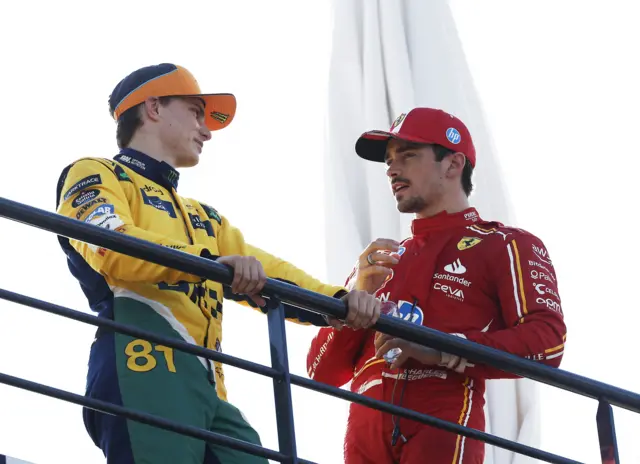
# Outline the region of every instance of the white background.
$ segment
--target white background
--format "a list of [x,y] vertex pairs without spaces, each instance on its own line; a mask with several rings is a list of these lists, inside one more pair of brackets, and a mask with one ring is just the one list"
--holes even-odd
[[[53,211],[57,177],[66,164],[82,156],[112,157],[116,152],[115,125],[108,115],[107,98],[113,86],[133,68],[172,61],[194,72],[204,91],[234,92],[238,98],[238,113],[231,127],[214,135],[198,168],[182,173],[180,193],[210,203],[244,231],[247,240],[295,263],[317,277],[324,278],[323,221],[341,218],[322,216],[322,158],[331,21],[329,1],[118,1],[102,2],[4,2],[0,8],[0,72],[3,169],[0,196]],[[556,265],[569,334],[562,368],[631,390],[638,390],[634,353],[638,305],[635,290],[640,252],[636,243],[635,182],[640,165],[637,141],[640,74],[637,55],[639,8],[635,1],[543,1],[453,0],[452,5],[469,63],[485,110],[517,215],[517,225],[542,237]],[[6,302],[0,302],[0,372],[83,394],[89,348],[95,328]],[[84,431],[80,407],[0,385],[0,452],[37,463],[105,462]],[[52,234],[0,219],[0,287],[85,311],[84,296],[66,268],[64,256]],[[585,462],[599,462],[595,417],[597,402],[544,386],[542,390],[542,448]],[[347,403],[293,388],[299,455],[321,463],[340,463]],[[270,449],[278,448],[271,380],[227,367],[226,376],[231,402],[242,409]],[[266,317],[227,302],[224,352],[268,365],[269,355]],[[640,462],[640,452],[633,442],[640,424],[638,415],[615,409],[622,462]],[[291,371],[304,376],[307,346],[316,329],[287,324]]]

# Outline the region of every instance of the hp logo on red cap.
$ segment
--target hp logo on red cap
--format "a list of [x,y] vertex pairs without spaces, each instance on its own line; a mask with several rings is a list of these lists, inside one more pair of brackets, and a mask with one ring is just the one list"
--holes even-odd
[[454,128],[448,128],[446,132],[446,138],[453,144],[458,144],[461,140],[461,136],[458,130]]

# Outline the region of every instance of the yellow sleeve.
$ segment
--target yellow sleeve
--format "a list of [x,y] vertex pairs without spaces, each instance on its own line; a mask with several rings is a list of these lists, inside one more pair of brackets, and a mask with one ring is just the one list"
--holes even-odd
[[[201,245],[192,245],[137,227],[131,213],[129,202],[120,182],[113,171],[106,165],[96,159],[87,158],[78,161],[62,173],[57,212],[62,215],[91,224],[195,255],[201,255],[205,247]],[[113,279],[132,282],[144,282],[153,284],[161,282],[174,283],[181,281],[194,282],[202,282],[202,278],[102,248],[75,240],[69,240],[71,245],[95,271]]]
[[[218,244],[221,256],[235,255],[254,256],[261,262],[268,277],[286,282],[324,295],[334,297],[348,292],[344,287],[329,285],[318,280],[286,261],[272,255],[259,248],[246,243],[240,230],[231,225],[225,217],[212,210],[219,220]],[[301,323],[310,323],[323,326],[327,325],[323,317],[305,312],[301,314],[297,308],[286,307],[285,311],[288,319]],[[209,215],[211,208],[203,205]],[[319,316],[317,320],[314,316]]]

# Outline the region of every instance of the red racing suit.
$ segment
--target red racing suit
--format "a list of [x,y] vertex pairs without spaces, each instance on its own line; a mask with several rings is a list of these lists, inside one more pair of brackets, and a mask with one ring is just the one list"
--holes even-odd
[[[441,213],[433,217],[413,220],[412,236],[401,243],[399,263],[394,266],[393,273],[376,293],[378,299],[396,301],[401,317],[431,328],[555,367],[560,366],[566,335],[555,271],[541,239],[525,231],[482,220],[474,208],[455,214]],[[351,391],[402,406],[455,423],[481,430],[485,427],[484,408],[485,379],[514,378],[518,376],[484,365],[474,364],[451,354],[444,354],[441,365],[428,366],[411,359],[401,370],[391,370],[384,360],[375,358],[374,331],[322,328],[312,342],[307,359],[308,373],[311,379],[340,387],[351,381]],[[351,403],[345,439],[345,462],[349,464],[372,463],[483,463],[484,443]],[[397,444],[391,445],[394,429],[398,435]]]

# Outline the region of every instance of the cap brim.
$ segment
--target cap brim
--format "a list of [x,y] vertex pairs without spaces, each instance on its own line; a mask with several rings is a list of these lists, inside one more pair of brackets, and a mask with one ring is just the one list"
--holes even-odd
[[420,143],[431,143],[431,142],[415,137],[401,136],[398,134],[385,131],[377,131],[370,131],[363,133],[356,143],[355,149],[358,156],[366,160],[377,162],[384,162],[385,160],[388,141],[392,138],[409,142]]
[[236,109],[236,97],[232,94],[199,94],[197,95],[179,95],[182,97],[188,97],[199,98],[203,100],[205,104],[205,122],[210,131],[214,131],[222,129],[228,126],[232,121],[235,115]]

